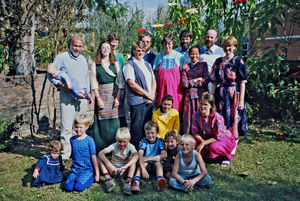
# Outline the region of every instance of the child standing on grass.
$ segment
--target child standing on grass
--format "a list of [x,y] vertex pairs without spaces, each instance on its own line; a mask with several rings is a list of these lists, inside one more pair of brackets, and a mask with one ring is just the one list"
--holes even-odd
[[169,181],[170,186],[176,189],[182,190],[186,192],[191,192],[198,188],[210,188],[211,182],[211,176],[207,175],[207,171],[203,160],[199,152],[193,149],[195,142],[193,137],[188,134],[184,134],[181,138],[179,146],[180,146],[180,153],[176,156],[172,173],[172,177]]
[[165,140],[167,148],[167,157],[164,164],[164,170],[165,176],[169,179],[170,179],[172,172],[172,170],[174,163],[175,158],[179,151],[179,146],[178,146],[180,139],[181,136],[180,135],[176,130],[170,130],[172,131],[168,131],[165,136]]
[[[106,148],[100,151],[98,155],[101,160],[100,163],[100,167],[104,175],[106,180],[105,184],[107,192],[109,192],[113,190],[115,186],[114,182],[110,175],[117,176],[115,177],[122,176],[127,170],[127,178],[123,186],[123,193],[127,195],[132,195],[131,188],[131,184],[132,180],[136,167],[136,163],[138,159],[138,154],[136,148],[130,142],[131,136],[128,127],[123,127],[118,129],[115,137],[117,142],[112,144]],[[112,158],[110,162],[105,155],[112,152]]]
[[158,137],[165,139],[165,135],[168,131],[172,130],[176,130],[179,132],[180,125],[179,114],[177,110],[172,108],[173,106],[173,98],[172,96],[167,94],[163,97],[160,105],[158,109],[153,113],[152,117],[152,121],[156,122],[157,123],[159,128],[159,132]]
[[99,169],[97,160],[96,155],[96,149],[94,140],[86,134],[86,130],[88,129],[90,122],[88,118],[83,115],[79,115],[75,117],[74,124],[74,129],[76,133],[76,136],[73,136],[70,140],[72,151],[72,162],[71,171],[65,184],[65,190],[68,192],[76,191],[80,192],[91,186],[95,180],[97,183],[99,180]]
[[149,171],[155,167],[156,173],[156,178],[158,186],[158,192],[162,192],[165,190],[167,183],[163,175],[163,167],[161,161],[166,158],[166,153],[165,146],[164,142],[162,138],[157,137],[158,133],[158,125],[152,121],[148,121],[144,126],[146,136],[140,141],[138,153],[139,153],[139,166],[135,176],[132,183],[132,192],[137,193],[141,191],[139,186],[141,174],[143,178],[149,179]]
[[40,160],[36,163],[35,168],[33,173],[33,177],[35,180],[32,185],[34,187],[40,187],[46,184],[56,184],[61,182],[63,178],[63,173],[64,167],[62,164],[62,158],[59,153],[63,150],[63,146],[60,141],[54,140],[49,143],[48,149],[49,153],[45,155],[42,156]]

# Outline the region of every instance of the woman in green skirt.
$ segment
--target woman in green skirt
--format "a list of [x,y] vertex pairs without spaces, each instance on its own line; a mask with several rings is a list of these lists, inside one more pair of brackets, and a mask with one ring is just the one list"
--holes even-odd
[[[111,52],[111,45],[106,41],[100,44],[96,54],[95,61],[91,67],[91,86],[96,98],[95,103],[95,110],[94,133],[94,138],[96,145],[97,152],[101,151],[104,148],[115,142],[115,135],[117,130],[120,126],[118,115],[118,109],[121,90],[123,89],[123,77],[122,72],[119,65],[117,61]],[[113,93],[114,83],[115,85],[116,80],[118,81],[119,89],[116,94]]]

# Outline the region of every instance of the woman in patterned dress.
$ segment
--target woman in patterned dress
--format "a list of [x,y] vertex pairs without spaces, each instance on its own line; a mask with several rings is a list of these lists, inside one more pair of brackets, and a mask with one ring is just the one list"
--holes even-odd
[[247,120],[246,107],[244,99],[245,93],[245,89],[247,80],[248,72],[246,66],[243,61],[239,56],[234,56],[235,51],[236,52],[238,44],[236,38],[233,36],[228,36],[223,39],[222,44],[223,49],[226,55],[217,59],[216,60],[212,68],[211,76],[212,84],[212,94],[214,94],[215,99],[218,112],[224,117],[225,124],[228,130],[229,128],[236,140],[240,136],[245,136],[247,133]]
[[154,69],[157,73],[157,105],[160,105],[162,99],[165,94],[170,94],[173,98],[173,108],[177,110],[180,114],[182,107],[182,99],[183,97],[181,79],[181,68],[184,62],[184,55],[172,49],[175,43],[174,35],[172,33],[168,33],[164,35],[162,42],[164,49],[164,51],[158,53],[155,59],[154,64]]
[[183,130],[184,134],[190,134],[191,124],[191,120],[194,113],[199,110],[200,104],[199,99],[202,93],[208,91],[208,86],[209,76],[207,64],[206,62],[200,62],[199,59],[200,55],[200,51],[198,47],[195,46],[190,48],[189,53],[189,57],[191,58],[191,62],[188,67],[182,70],[182,84],[184,91],[184,96],[183,119]]
[[196,112],[193,116],[192,121],[192,134],[196,142],[195,149],[200,152],[203,158],[207,162],[221,162],[221,166],[228,166],[231,159],[231,154],[236,144],[235,139],[231,132],[228,130],[224,124],[224,120],[223,116],[216,112],[216,108],[213,95],[209,94],[208,92],[204,92],[200,98],[200,110]]
[[[105,41],[100,44],[96,54],[95,61],[91,68],[92,73],[91,80],[91,86],[96,98],[95,109],[94,133],[94,137],[96,145],[97,151],[98,152],[104,148],[115,142],[115,136],[117,129],[121,126],[118,117],[118,109],[121,90],[123,89],[123,77],[122,72],[119,65],[117,61],[111,52],[111,47],[109,43]],[[116,79],[118,80],[119,88],[116,95],[113,92],[113,90]]]

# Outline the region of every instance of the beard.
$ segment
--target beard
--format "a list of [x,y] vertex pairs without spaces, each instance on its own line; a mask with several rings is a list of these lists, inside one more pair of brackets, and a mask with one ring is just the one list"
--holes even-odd
[[181,42],[182,51],[186,51],[188,49],[189,45],[190,44],[182,43]]

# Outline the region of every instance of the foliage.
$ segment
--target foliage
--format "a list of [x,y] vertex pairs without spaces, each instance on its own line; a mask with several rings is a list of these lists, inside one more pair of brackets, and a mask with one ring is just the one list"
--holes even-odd
[[8,66],[8,47],[6,43],[4,42],[3,41],[0,45],[0,74],[3,71],[7,70]]

